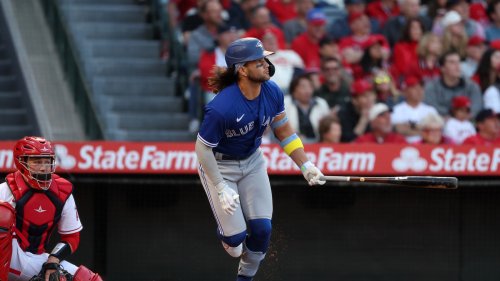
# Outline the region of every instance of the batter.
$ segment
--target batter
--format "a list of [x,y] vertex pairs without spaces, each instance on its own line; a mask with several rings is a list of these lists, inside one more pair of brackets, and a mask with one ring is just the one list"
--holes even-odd
[[258,270],[260,263],[264,258],[269,245],[272,226],[271,222],[273,210],[271,189],[265,161],[259,148],[264,131],[270,126],[283,149],[300,168],[309,185],[325,184],[319,178],[324,175],[306,156],[301,140],[291,127],[285,114],[283,93],[275,83],[269,80],[274,73],[274,67],[266,57],[273,53],[264,50],[261,42],[255,38],[242,38],[231,43],[226,51],[225,58],[228,68],[218,68],[209,80],[209,84],[217,95],[205,108],[205,115],[196,142],[196,152],[200,163],[198,172],[209,201],[218,226],[217,233],[225,250],[232,256],[240,259],[237,280],[252,280]]

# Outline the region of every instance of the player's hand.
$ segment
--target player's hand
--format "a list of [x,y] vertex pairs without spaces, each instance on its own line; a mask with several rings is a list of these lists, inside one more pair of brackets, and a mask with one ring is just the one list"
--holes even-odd
[[239,198],[239,196],[236,191],[235,191],[229,187],[225,181],[223,181],[216,185],[216,189],[218,193],[218,197],[221,204],[221,206],[226,213],[230,215],[233,215],[237,208],[240,203]]
[[301,166],[301,170],[305,179],[307,180],[309,185],[311,186],[316,185],[321,185],[325,184],[326,181],[322,180],[319,178],[324,176],[322,172],[312,163],[312,162],[308,161]]
[[[50,276],[58,270],[54,269],[46,269],[45,272],[45,281],[51,281],[51,280]],[[47,260],[47,263],[50,263],[59,264],[59,259],[53,256],[49,256]]]

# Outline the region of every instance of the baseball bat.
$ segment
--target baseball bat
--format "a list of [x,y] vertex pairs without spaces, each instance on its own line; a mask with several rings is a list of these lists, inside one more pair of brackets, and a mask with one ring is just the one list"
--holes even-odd
[[324,176],[319,179],[334,182],[359,182],[378,183],[395,185],[402,186],[406,186],[422,188],[449,189],[454,189],[458,188],[458,179],[455,177],[445,177],[423,176],[414,176],[392,177],[359,177],[337,176]]

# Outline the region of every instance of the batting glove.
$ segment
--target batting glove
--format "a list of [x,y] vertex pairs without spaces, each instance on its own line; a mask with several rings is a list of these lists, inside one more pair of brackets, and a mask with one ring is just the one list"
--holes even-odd
[[312,162],[308,161],[301,165],[301,170],[305,179],[307,180],[309,185],[311,186],[316,185],[321,185],[325,184],[326,181],[322,180],[319,178],[324,176],[322,172],[312,163]]
[[233,215],[237,208],[240,203],[239,198],[239,196],[236,191],[235,191],[229,187],[225,181],[221,181],[220,183],[216,185],[216,189],[218,193],[218,197],[221,204],[222,209],[229,215]]

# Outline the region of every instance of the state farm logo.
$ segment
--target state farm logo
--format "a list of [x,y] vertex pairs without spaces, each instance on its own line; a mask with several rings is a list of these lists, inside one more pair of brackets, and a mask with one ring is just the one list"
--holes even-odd
[[59,167],[63,169],[71,169],[75,167],[76,165],[76,160],[74,156],[69,155],[67,147],[65,145],[57,144],[55,145],[55,149],[58,165]]
[[397,158],[392,161],[392,165],[393,169],[399,172],[405,172],[409,170],[417,172],[421,172],[425,170],[428,164],[426,159],[420,157],[420,153],[419,150],[413,147],[407,147],[402,149],[400,153],[400,157]]

